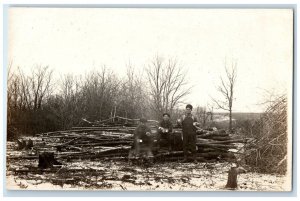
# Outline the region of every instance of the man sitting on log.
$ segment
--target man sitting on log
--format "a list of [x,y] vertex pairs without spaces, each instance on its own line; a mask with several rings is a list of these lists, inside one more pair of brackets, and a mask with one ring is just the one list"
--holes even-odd
[[193,108],[193,106],[189,104],[187,105],[186,106],[186,114],[181,117],[180,122],[179,122],[182,127],[183,141],[183,146],[184,158],[183,162],[187,162],[189,153],[191,153],[195,164],[196,162],[197,164],[196,153],[196,130],[197,130],[195,126],[197,126],[200,124],[197,122],[197,118],[193,116],[191,112]]
[[170,120],[170,114],[166,113],[163,114],[163,119],[159,124],[158,131],[159,129],[159,138],[158,136],[159,147],[166,146],[167,146],[169,151],[171,151],[172,135],[173,126]]
[[141,154],[146,154],[146,158],[149,159],[153,159],[152,148],[153,141],[151,135],[151,130],[147,125],[147,119],[143,118],[141,118],[140,121],[140,123],[134,132],[134,155],[140,158]]

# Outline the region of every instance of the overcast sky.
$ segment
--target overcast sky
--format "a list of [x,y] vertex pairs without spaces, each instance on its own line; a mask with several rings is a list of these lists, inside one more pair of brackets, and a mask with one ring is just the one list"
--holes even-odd
[[176,57],[183,67],[187,69],[190,83],[195,86],[186,100],[194,105],[205,105],[210,102],[210,96],[220,98],[216,90],[220,75],[224,74],[224,61],[237,61],[237,82],[235,94],[234,112],[257,112],[262,111],[263,107],[257,104],[264,100],[264,90],[273,91],[277,93],[291,91],[293,59],[293,15],[292,10],[280,9],[267,10],[257,9],[224,10],[220,9],[137,9],[69,8],[9,8],[9,44],[9,56],[8,60],[13,62],[14,67],[19,66],[27,72],[36,64],[47,65],[55,71],[55,75],[58,79],[60,74],[69,73],[81,75],[90,70],[100,68],[103,64],[110,68],[121,76],[125,73],[126,65],[129,61],[137,68],[143,68],[157,54],[166,58]]

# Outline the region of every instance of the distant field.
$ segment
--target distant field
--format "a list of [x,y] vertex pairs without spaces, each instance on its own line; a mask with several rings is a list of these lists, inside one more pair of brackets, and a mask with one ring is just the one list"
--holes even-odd
[[233,113],[233,118],[237,120],[241,120],[252,119],[259,119],[262,114],[263,113]]
[[[262,114],[263,113],[244,113],[240,112],[242,113],[234,113],[232,114],[232,118],[236,120],[240,120],[255,119],[259,119]],[[217,116],[221,116],[225,117],[224,116],[228,117],[228,113],[215,113],[216,118]]]
[[[215,127],[219,129],[226,129],[228,128],[229,120],[229,114],[227,113],[214,113],[213,120],[213,122],[211,122],[209,118],[207,121],[207,123],[206,121],[208,127]],[[233,122],[232,122],[234,127],[238,125],[235,124],[238,123],[240,121],[251,120],[255,120],[259,119],[262,114],[263,113],[245,113],[239,112],[241,113],[233,113],[232,116]]]

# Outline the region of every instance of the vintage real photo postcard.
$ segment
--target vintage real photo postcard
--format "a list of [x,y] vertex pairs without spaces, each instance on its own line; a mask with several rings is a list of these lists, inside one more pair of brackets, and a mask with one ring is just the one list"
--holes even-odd
[[6,188],[11,190],[79,190],[133,191],[292,191],[292,151],[293,37],[293,9],[249,9],[157,8],[76,8],[19,7],[7,7],[7,95]]

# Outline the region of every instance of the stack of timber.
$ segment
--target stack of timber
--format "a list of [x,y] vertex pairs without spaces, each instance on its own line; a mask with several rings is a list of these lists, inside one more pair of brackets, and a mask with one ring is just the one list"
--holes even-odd
[[[7,159],[12,160],[22,159],[29,160],[40,160],[44,153],[52,153],[49,156],[63,164],[69,161],[80,160],[127,160],[129,152],[133,144],[133,133],[136,126],[126,126],[122,125],[114,126],[110,125],[99,126],[79,127],[73,127],[71,130],[51,132],[38,134],[35,137],[19,139],[17,143],[8,150]],[[197,158],[199,162],[230,161],[234,160],[235,156],[234,152],[238,152],[238,145],[245,143],[250,139],[238,139],[227,133],[223,130],[209,129],[197,129]],[[182,132],[180,128],[174,129],[171,139],[172,152],[158,145],[157,127],[152,126],[152,136],[154,140],[154,145],[153,149],[154,153],[155,161],[179,161],[183,159],[183,149]],[[32,146],[24,146],[29,143]],[[56,164],[55,161],[51,163]]]
[[[119,156],[127,157],[129,149],[131,148],[133,141],[133,134],[131,134],[131,128],[112,128],[112,130],[119,130],[118,132],[112,131],[107,131],[111,128],[106,127],[104,128],[76,128],[71,130],[65,131],[61,131],[38,134],[33,138],[29,138],[27,137],[20,140],[26,143],[26,141],[33,141],[33,147],[24,154],[20,156],[19,153],[17,156],[9,155],[7,160],[20,159],[33,159],[38,158],[41,153],[47,152],[54,153],[55,158],[59,160],[63,160],[92,159],[110,157],[121,157]],[[18,150],[25,150],[20,148],[18,144],[14,147]],[[28,152],[29,154],[25,154]]]
[[235,161],[235,154],[241,154],[240,149],[243,145],[251,140],[250,138],[239,138],[241,137],[234,135],[236,134],[231,134],[222,129],[220,130],[213,129],[205,130],[201,130],[201,129],[197,131],[197,142],[198,152],[200,152],[202,157],[217,160],[225,160],[229,161],[231,160]]
[[[227,161],[236,161],[236,154],[242,154],[241,149],[244,145],[252,140],[251,138],[242,138],[234,134],[231,134],[222,129],[218,130],[216,128],[212,129],[198,129],[196,138],[197,160],[200,162],[204,162]],[[178,128],[174,130],[173,136],[174,142],[172,143],[173,149],[182,150],[183,148],[183,144],[182,139],[180,143],[179,137],[183,138],[182,137],[182,130]],[[182,157],[182,153],[180,156]]]

